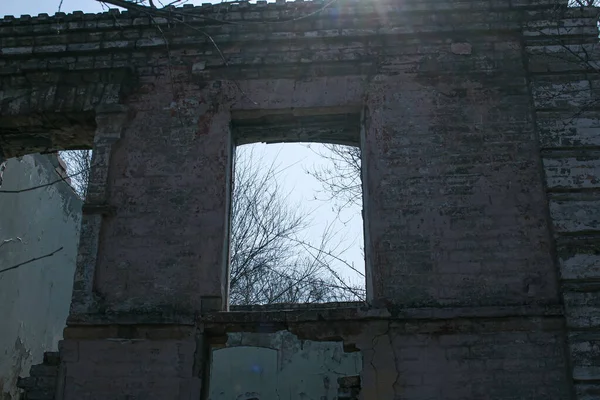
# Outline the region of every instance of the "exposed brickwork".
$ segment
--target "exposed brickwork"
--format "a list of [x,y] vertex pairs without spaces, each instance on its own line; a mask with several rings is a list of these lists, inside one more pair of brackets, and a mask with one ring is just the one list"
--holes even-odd
[[[60,18],[40,22],[27,60],[49,62],[47,51],[35,51],[35,37],[66,41],[67,51],[56,52],[57,62],[70,60],[69,55],[85,52],[75,60],[123,56],[139,81],[137,91],[126,100],[136,115],[120,144],[111,169],[125,171],[131,156],[164,152],[165,134],[153,127],[170,127],[169,154],[154,171],[170,179],[138,177],[111,178],[108,197],[119,205],[119,218],[105,220],[103,229],[115,242],[128,244],[118,250],[107,241],[99,250],[103,255],[97,268],[96,285],[107,303],[128,311],[133,305],[120,295],[127,284],[127,297],[142,299],[149,287],[126,281],[115,267],[131,276],[144,273],[146,263],[170,264],[174,257],[191,268],[172,270],[173,295],[155,294],[156,303],[183,311],[201,308],[191,282],[206,281],[205,296],[221,297],[221,272],[208,266],[223,264],[223,225],[212,225],[213,215],[224,213],[229,141],[225,129],[230,109],[318,108],[359,104],[367,97],[367,134],[365,153],[371,206],[367,210],[373,254],[373,296],[405,305],[462,305],[477,302],[490,305],[556,301],[556,290],[544,221],[542,191],[536,168],[535,145],[519,36],[524,11],[500,3],[472,2],[472,8],[457,13],[452,8],[433,14],[422,5],[350,4],[318,14],[316,18],[259,29],[254,25],[201,26],[220,46],[231,68],[226,68],[205,36],[179,24],[166,31],[173,44],[169,60],[161,33],[144,18],[127,15],[94,17],[92,32],[85,16],[69,16],[62,35],[49,34]],[[72,68],[65,64],[49,77],[79,88],[78,75],[104,84],[110,75],[76,71],[96,68],[95,62]],[[160,208],[164,216],[158,225],[136,228],[157,233],[152,238],[143,232],[138,240],[128,221]],[[114,96],[106,100],[70,100],[59,105],[66,112],[92,108],[95,103],[118,101]],[[12,35],[6,45],[23,47],[14,29],[31,29],[31,24],[18,19],[3,29]],[[182,196],[203,207],[202,213],[169,206]],[[205,231],[206,243],[184,256],[179,247],[188,246]],[[17,58],[14,51],[5,57],[7,68],[23,68],[23,53]],[[135,37],[121,47],[105,46],[105,39],[123,36]],[[174,236],[184,219],[199,230]],[[402,209],[398,219],[381,220],[377,214]],[[235,86],[222,78],[240,78],[240,86],[252,96],[244,96]],[[5,112],[21,115],[37,100]],[[442,230],[422,238],[416,232],[436,226]],[[197,115],[209,117],[210,131],[203,131]],[[382,12],[389,17],[384,27],[372,28]],[[490,24],[488,34],[474,33],[483,22]],[[507,185],[513,189],[492,195],[494,187]],[[211,171],[191,180],[197,168]],[[272,78],[299,77],[280,81],[275,89]],[[452,33],[460,20],[464,33]],[[490,6],[498,9],[493,18],[486,11]],[[166,197],[152,195],[162,186]],[[489,153],[473,156],[485,145]],[[126,67],[110,64],[108,71]],[[387,189],[401,183],[402,191]],[[507,182],[514,176],[520,177],[516,184]],[[191,278],[202,271],[211,275]],[[193,292],[195,299],[180,296]],[[178,43],[179,38],[198,41]],[[428,196],[424,203],[416,193]],[[527,211],[529,220],[518,217]],[[205,62],[201,71],[193,66]],[[435,30],[436,35],[419,37]],[[312,11],[319,5],[305,5]],[[173,74],[175,88],[168,81]],[[198,261],[207,268],[196,268]]]
[[[464,315],[445,316],[414,312],[410,318],[389,319],[382,315],[363,313],[348,314],[339,309],[328,312],[320,310],[308,314],[300,311],[286,314],[265,312],[255,316],[254,325],[258,331],[288,329],[300,337],[314,340],[338,337],[343,339],[346,347],[361,350],[364,359],[361,377],[361,398],[372,399],[400,397],[410,399],[548,398],[571,399],[569,386],[564,380],[565,370],[564,326],[560,316],[543,318],[531,317],[483,317],[475,318]],[[229,313],[229,315],[214,315],[215,323],[205,321],[207,331],[215,332],[219,329],[245,331],[253,325],[243,313]],[[273,325],[278,319],[283,325]],[[542,386],[533,382],[547,382]]]
[[[114,339],[110,340],[94,340],[66,341],[61,343],[61,354],[64,360],[65,370],[64,374],[65,384],[61,399],[108,399],[127,395],[147,399],[189,399],[198,398],[197,394],[200,386],[200,379],[193,376],[196,344],[194,340],[161,340],[155,341],[143,340]],[[71,384],[78,381],[77,385]]]
[[360,376],[352,376],[350,377],[342,377],[338,378],[338,400],[357,400],[360,393]]
[[550,212],[560,270],[574,379],[578,398],[587,400],[600,397],[600,321],[598,310],[600,303],[600,286],[594,283],[600,278],[600,154],[600,114],[596,106],[599,96],[597,89],[600,81],[597,64],[600,59],[600,50],[597,45],[598,30],[591,29],[598,16],[598,9],[589,8],[565,13],[558,10],[548,11],[548,23],[532,27],[527,33],[526,39],[531,88],[534,102]]
[[[93,168],[75,281],[69,333],[61,348],[66,377],[61,399],[106,399],[114,392],[139,398],[198,398],[208,370],[207,344],[227,330],[287,329],[314,339],[338,338],[363,353],[362,399],[571,399],[590,400],[598,393],[598,287],[587,281],[598,278],[598,114],[591,110],[573,117],[571,111],[597,96],[597,76],[566,61],[548,58],[557,37],[593,52],[597,33],[593,13],[557,7],[550,1],[340,1],[323,9],[322,1],[184,8],[185,24],[178,13],[151,19],[130,13],[80,14],[5,19],[0,23],[2,99],[0,145],[3,156],[94,144]],[[365,196],[369,305],[335,310],[261,310],[213,313],[227,308],[227,219],[233,125],[240,127],[253,112],[266,115],[286,113],[337,121],[342,114],[357,116],[366,171]],[[189,337],[151,333],[159,328],[137,329],[136,324],[166,324],[195,327]],[[339,126],[340,140],[348,140],[348,128]]]
[[46,352],[44,356],[43,364],[31,366],[30,377],[19,379],[18,387],[24,390],[24,394],[21,400],[54,400],[57,386],[57,381],[59,377],[60,357],[59,352]]

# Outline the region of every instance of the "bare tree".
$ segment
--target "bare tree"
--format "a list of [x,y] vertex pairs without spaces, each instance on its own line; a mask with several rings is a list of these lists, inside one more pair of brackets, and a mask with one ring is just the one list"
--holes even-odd
[[352,205],[362,207],[361,149],[356,146],[351,146],[331,144],[319,145],[319,148],[314,152],[327,161],[326,165],[310,168],[306,172],[317,180],[322,185],[325,196],[322,200],[329,201],[335,201],[339,212],[345,208]]

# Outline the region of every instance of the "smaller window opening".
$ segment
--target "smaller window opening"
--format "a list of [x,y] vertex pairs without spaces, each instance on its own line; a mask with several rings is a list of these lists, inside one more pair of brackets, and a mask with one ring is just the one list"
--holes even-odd
[[233,123],[233,133],[235,142],[231,200],[229,247],[229,302],[231,306],[270,305],[274,306],[293,303],[320,303],[366,301],[362,204],[361,153],[359,144],[360,119],[354,115],[320,115],[316,118],[303,116],[299,118],[279,115],[274,118],[265,116]]
[[64,167],[65,172],[61,175],[64,179],[73,189],[78,196],[83,200],[85,200],[89,183],[90,175],[92,164],[92,158],[93,150],[83,149],[81,150],[70,150],[60,151],[58,155],[60,164]]
[[345,353],[342,340],[321,340],[301,339],[289,331],[282,330],[275,332],[228,332],[226,343],[217,347],[209,346],[208,350],[209,358],[207,373],[207,398],[214,400],[228,400],[277,399],[284,393],[286,399],[336,399],[357,400],[360,392],[360,375],[363,363],[363,358],[361,352]]

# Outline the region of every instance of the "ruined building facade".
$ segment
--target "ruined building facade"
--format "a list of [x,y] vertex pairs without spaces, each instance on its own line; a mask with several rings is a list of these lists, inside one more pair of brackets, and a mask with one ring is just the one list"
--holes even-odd
[[[429,399],[596,399],[600,397],[599,307],[600,153],[597,66],[586,57],[598,56],[596,10],[568,8],[551,0],[368,0],[329,2],[258,3],[180,8],[157,14],[123,12],[6,18],[0,22],[1,58],[0,150],[4,158],[60,149],[94,148],[91,182],[85,203],[70,313],[55,364],[58,376],[43,381],[51,399],[208,399],[213,353],[236,334],[289,332],[302,340],[340,342],[346,352],[361,353],[361,376],[339,379],[339,398],[424,400]],[[367,304],[335,304],[279,310],[228,311],[228,237],[232,156],[235,145],[255,141],[309,141],[358,144],[362,148]]]

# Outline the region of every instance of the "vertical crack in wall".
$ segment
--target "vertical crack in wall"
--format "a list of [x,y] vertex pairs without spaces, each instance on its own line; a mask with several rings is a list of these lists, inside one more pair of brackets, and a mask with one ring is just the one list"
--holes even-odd
[[[372,356],[369,362],[373,370],[375,377],[375,393],[377,399],[383,399],[394,398],[395,386],[399,379],[400,375],[396,361],[396,353],[393,347],[391,335],[391,321],[387,321],[385,324],[384,332],[374,336],[371,341],[371,346]],[[387,379],[392,368],[395,373],[394,379]],[[384,338],[387,338],[387,344],[380,341]],[[363,369],[361,376],[366,372]],[[377,366],[374,360],[377,360]]]

